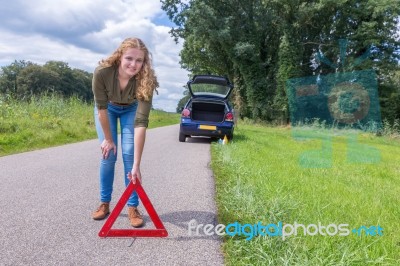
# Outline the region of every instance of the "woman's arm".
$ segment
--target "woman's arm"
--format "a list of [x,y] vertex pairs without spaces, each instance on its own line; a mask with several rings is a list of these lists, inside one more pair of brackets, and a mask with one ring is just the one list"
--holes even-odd
[[128,178],[132,180],[133,183],[135,183],[137,178],[138,179],[140,183],[142,181],[141,177],[140,166],[145,141],[146,133],[146,127],[137,127],[135,128],[134,139],[134,161],[131,173],[128,174]]
[[108,117],[108,113],[107,109],[102,109],[98,110],[98,115],[101,126],[103,131],[104,137],[104,139],[101,145],[102,154],[104,159],[108,158],[109,154],[109,153],[112,149],[114,151],[114,155],[116,155],[116,147],[114,142],[113,141],[110,129]]

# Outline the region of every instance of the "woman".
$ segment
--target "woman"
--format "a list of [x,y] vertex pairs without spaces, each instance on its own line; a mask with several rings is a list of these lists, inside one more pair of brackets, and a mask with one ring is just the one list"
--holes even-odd
[[[151,64],[150,54],[144,43],[139,38],[129,38],[124,40],[113,54],[100,62],[93,75],[92,87],[95,101],[95,120],[96,128],[101,147],[102,156],[100,168],[100,199],[101,203],[97,210],[92,214],[92,218],[96,220],[104,219],[109,213],[109,205],[113,188],[114,172],[117,155],[117,124],[119,119],[121,134],[121,144],[126,186],[131,180],[141,182],[140,164],[145,140],[145,136],[153,94],[158,86],[158,82]],[[130,223],[133,227],[139,227],[143,225],[143,219],[137,208],[139,201],[135,191],[130,197],[127,203]]]

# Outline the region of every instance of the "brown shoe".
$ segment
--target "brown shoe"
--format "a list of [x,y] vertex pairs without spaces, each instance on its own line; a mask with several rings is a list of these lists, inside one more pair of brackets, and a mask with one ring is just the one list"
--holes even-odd
[[128,217],[130,221],[131,226],[136,227],[140,227],[144,225],[144,221],[141,215],[136,207],[128,207]]
[[101,220],[105,218],[109,213],[109,203],[102,202],[101,204],[96,211],[92,213],[92,218],[95,220]]

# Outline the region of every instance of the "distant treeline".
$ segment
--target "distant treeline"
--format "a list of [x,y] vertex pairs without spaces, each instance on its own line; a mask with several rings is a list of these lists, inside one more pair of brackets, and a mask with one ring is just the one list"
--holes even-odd
[[12,98],[23,99],[28,99],[34,95],[40,95],[44,93],[56,93],[65,97],[76,96],[85,101],[91,101],[93,97],[91,88],[92,74],[83,70],[69,67],[68,63],[60,61],[48,61],[42,66],[32,62],[23,60],[15,61],[9,65],[1,67],[0,76],[0,94],[11,96]]
[[[267,121],[287,121],[289,115],[288,110],[287,81],[294,78],[307,78],[345,72],[350,73],[363,70],[373,69],[377,75],[382,117],[391,121],[400,118],[400,74],[399,63],[400,55],[399,22],[400,6],[398,0],[349,0],[343,1],[321,0],[266,0],[262,1],[242,0],[222,1],[200,0],[185,1],[181,0],[167,1],[162,0],[162,8],[176,25],[170,32],[175,39],[183,42],[183,48],[181,52],[181,66],[194,74],[203,74],[207,73],[228,76],[235,86],[232,96],[235,107],[240,116]],[[188,92],[184,91],[185,98],[179,102],[177,110],[181,109],[186,100]],[[318,55],[323,55],[327,60],[323,61]]]

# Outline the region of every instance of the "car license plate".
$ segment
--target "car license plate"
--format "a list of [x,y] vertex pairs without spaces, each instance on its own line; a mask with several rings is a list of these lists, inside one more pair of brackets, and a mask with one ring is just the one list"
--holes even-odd
[[208,130],[216,130],[216,126],[204,125],[199,125],[199,129]]

